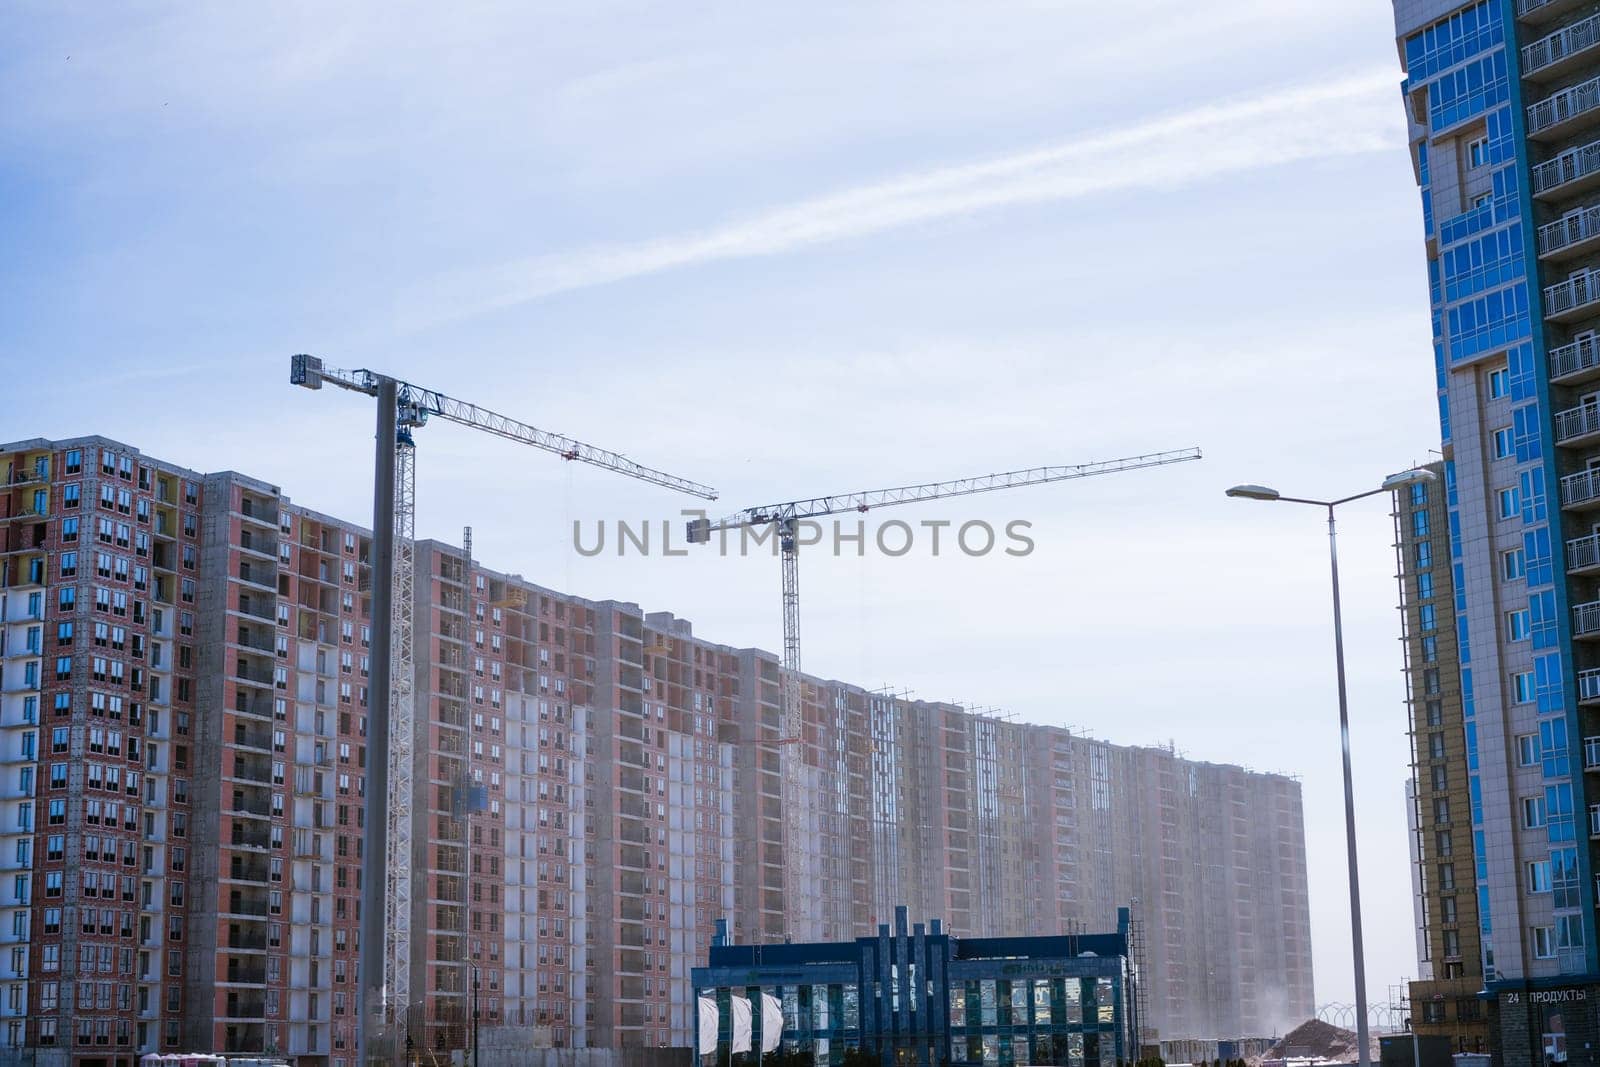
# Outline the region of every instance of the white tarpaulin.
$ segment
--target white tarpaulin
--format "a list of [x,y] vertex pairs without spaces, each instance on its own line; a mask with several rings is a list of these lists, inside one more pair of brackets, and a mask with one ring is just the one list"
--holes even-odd
[[752,1042],[752,1007],[749,998],[734,995],[730,1000],[732,1031],[730,1050],[732,1053],[747,1052],[751,1050]]
[[764,992],[761,996],[762,1008],[762,1053],[774,1052],[780,1047],[784,1016],[781,1002],[775,997]]
[[707,997],[698,997],[699,1024],[697,1048],[699,1055],[715,1053],[718,1041],[719,1013],[714,999]]

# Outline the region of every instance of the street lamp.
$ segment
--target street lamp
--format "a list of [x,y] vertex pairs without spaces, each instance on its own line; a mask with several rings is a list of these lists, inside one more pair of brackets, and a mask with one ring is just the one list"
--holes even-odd
[[1330,501],[1324,501],[1284,496],[1275,489],[1253,484],[1238,485],[1226,490],[1226,495],[1234,498],[1307,504],[1326,509],[1329,538],[1336,670],[1343,766],[1343,777],[1356,1004],[1355,1006],[1359,1067],[1370,1067],[1370,1058],[1353,791],[1349,734],[1349,726],[1336,543],[1335,508],[1339,505],[1436,479],[1434,471],[1418,468],[1388,476],[1378,488]]

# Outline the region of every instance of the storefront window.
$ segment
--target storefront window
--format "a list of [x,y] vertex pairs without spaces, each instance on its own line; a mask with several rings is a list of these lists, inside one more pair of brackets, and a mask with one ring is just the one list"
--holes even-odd
[[[1033,983],[1034,1019],[1036,1025],[1045,1026],[1051,1024],[1051,980],[1038,980]],[[1043,1062],[1050,1062],[1047,1058]]]

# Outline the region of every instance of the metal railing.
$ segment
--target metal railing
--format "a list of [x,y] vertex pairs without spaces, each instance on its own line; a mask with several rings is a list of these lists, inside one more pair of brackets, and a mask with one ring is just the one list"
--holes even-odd
[[1600,736],[1584,737],[1583,744],[1583,764],[1585,769],[1600,768]]
[[[1567,570],[1577,571],[1600,565],[1600,534],[1593,534],[1567,541]],[[1600,670],[1595,674],[1600,677]]]
[[1549,350],[1548,357],[1551,378],[1554,380],[1584,371],[1600,368],[1600,343],[1595,336],[1588,336]]
[[1517,0],[1517,12],[1520,17],[1525,17],[1537,13],[1542,9],[1561,2],[1561,0]]
[[1522,71],[1524,75],[1529,75],[1600,43],[1600,15],[1595,15],[1572,24],[1555,33],[1526,45],[1522,50]]
[[1600,76],[1561,90],[1549,97],[1532,105],[1527,108],[1527,133],[1531,136],[1600,108]]
[[1545,311],[1547,315],[1557,315],[1583,307],[1600,299],[1600,285],[1594,271],[1586,269],[1561,282],[1544,288]]
[[1593,601],[1572,606],[1574,635],[1584,635],[1600,633],[1600,601]]
[[1537,232],[1537,246],[1539,255],[1546,255],[1600,236],[1600,206],[1590,206],[1541,227]]
[[1591,669],[1578,672],[1578,686],[1580,700],[1600,700],[1600,669]]
[[1600,408],[1593,404],[1583,404],[1558,412],[1554,416],[1555,437],[1558,443],[1600,432]]
[[1532,190],[1536,194],[1548,191],[1566,183],[1595,174],[1600,172],[1600,140],[1564,151],[1554,158],[1532,168]]

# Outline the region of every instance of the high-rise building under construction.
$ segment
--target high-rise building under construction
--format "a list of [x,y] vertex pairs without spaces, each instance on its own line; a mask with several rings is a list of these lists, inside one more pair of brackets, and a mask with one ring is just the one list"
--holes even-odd
[[[774,654],[707,642],[673,615],[559,593],[470,559],[459,545],[416,544],[410,991],[402,1026],[417,1049],[464,1048],[475,989],[481,1026],[526,1028],[526,1039],[566,1046],[687,1045],[692,1030],[690,976],[722,918],[738,940],[841,939],[872,931],[902,904],[959,934],[1068,933],[1112,924],[1120,905],[1134,909],[1149,1023],[1172,1037],[1270,1033],[1311,1014],[1311,958],[1300,786],[1290,778],[1184,759],[1167,748],[1132,748],[817,677],[804,679],[803,811],[784,812],[779,777],[781,670]],[[0,873],[0,1047],[29,1049],[39,1064],[129,1064],[150,1051],[277,1052],[304,1066],[352,1067],[371,594],[367,530],[294,503],[281,488],[238,473],[202,474],[93,437],[0,444]],[[807,895],[784,899],[784,819],[806,827]]]

